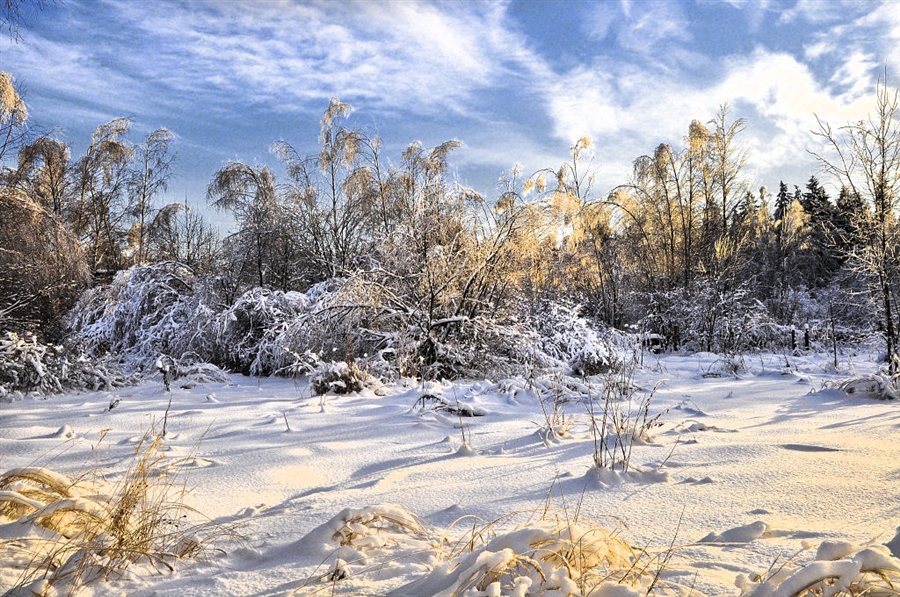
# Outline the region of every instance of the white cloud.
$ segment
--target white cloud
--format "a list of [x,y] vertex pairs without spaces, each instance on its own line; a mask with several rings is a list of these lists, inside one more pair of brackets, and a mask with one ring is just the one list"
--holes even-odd
[[799,20],[803,20],[810,23],[819,24],[840,20],[845,16],[847,9],[861,4],[855,0],[798,0],[793,8],[782,11],[778,22],[785,24]]
[[687,19],[684,13],[682,3],[663,0],[645,0],[635,3],[628,0],[622,0],[618,6],[610,2],[596,2],[588,4],[590,8],[585,14],[583,28],[588,36],[595,41],[603,41],[613,34],[619,46],[630,52],[645,56],[665,59],[665,55],[658,52],[660,45],[674,41],[683,42],[691,39]]
[[748,57],[729,60],[721,65],[724,75],[719,82],[694,86],[677,77],[666,77],[633,67],[618,68],[612,75],[609,65],[599,64],[574,70],[546,89],[546,100],[555,123],[555,133],[560,139],[572,140],[589,133],[598,143],[598,157],[607,164],[614,178],[627,176],[632,159],[653,149],[660,142],[679,144],[693,118],[704,121],[713,117],[720,105],[727,102],[733,107],[732,118],[747,116],[749,125],[741,140],[750,151],[749,170],[760,176],[794,164],[804,166],[810,173],[816,166],[806,150],[815,148],[816,140],[809,131],[816,126],[815,114],[837,124],[862,118],[869,106],[869,95],[859,90],[871,91],[874,82],[871,68],[860,75],[845,93],[835,94],[818,81],[808,66],[789,55],[758,50]]
[[804,46],[805,57],[810,60],[829,58],[844,60],[849,54],[852,58],[846,62],[860,61],[860,55],[867,55],[867,60],[881,64],[886,62],[896,69],[900,60],[900,7],[895,0],[881,0],[873,3],[844,2],[820,3],[799,2],[797,7],[805,7],[791,19],[802,17],[813,23],[826,23],[830,25],[810,34],[811,41]]

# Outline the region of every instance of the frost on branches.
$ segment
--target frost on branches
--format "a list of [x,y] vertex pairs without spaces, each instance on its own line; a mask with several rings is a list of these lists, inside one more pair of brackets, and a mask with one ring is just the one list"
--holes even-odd
[[28,394],[47,395],[72,390],[104,390],[127,385],[132,380],[120,371],[114,364],[82,355],[74,355],[61,346],[42,345],[34,336],[22,337],[13,332],[6,332],[0,338],[0,399],[12,399]]
[[577,375],[593,375],[607,370],[617,362],[614,336],[598,332],[572,308],[545,302],[534,313],[493,318],[482,316],[435,319],[399,301],[388,288],[359,276],[347,279],[334,279],[315,285],[304,293],[255,288],[245,291],[232,305],[216,306],[215,296],[191,269],[179,263],[168,262],[147,266],[136,266],[119,274],[109,287],[87,291],[67,319],[76,345],[95,357],[111,353],[132,369],[149,370],[162,354],[177,361],[206,362],[250,375],[303,375],[323,363],[352,363],[381,379],[409,375],[431,378],[451,378],[515,372],[525,367],[564,369]]

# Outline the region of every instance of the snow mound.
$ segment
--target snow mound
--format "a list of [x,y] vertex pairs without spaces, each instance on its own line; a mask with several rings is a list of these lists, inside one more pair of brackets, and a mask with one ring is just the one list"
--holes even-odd
[[630,591],[615,590],[611,593],[600,592],[600,586],[607,585],[628,587],[639,584],[638,575],[631,572],[638,556],[627,543],[608,530],[596,525],[568,521],[561,515],[559,520],[544,519],[528,523],[510,531],[499,533],[477,549],[472,542],[494,530],[489,527],[461,538],[462,544],[451,545],[446,558],[427,575],[389,593],[389,597],[408,597],[424,595],[474,597],[543,595],[547,596],[590,594],[632,595]]
[[883,596],[900,594],[900,559],[893,557],[887,547],[878,545],[860,548],[848,542],[824,542],[819,548],[814,560],[797,568],[781,568],[764,580],[753,582],[745,575],[739,575],[735,583],[743,597],[758,597],[855,596],[860,595]]
[[742,526],[730,529],[719,534],[711,533],[699,541],[706,543],[748,543],[763,537],[771,531],[769,525],[762,521],[755,521],[755,522]]
[[850,395],[860,394],[883,400],[900,399],[900,366],[892,373],[890,367],[885,366],[871,374],[852,377],[836,383],[834,387]]

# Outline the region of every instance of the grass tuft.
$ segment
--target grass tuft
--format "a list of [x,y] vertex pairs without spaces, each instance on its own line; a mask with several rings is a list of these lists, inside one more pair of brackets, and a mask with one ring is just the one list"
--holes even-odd
[[6,544],[9,559],[22,568],[18,581],[6,594],[10,597],[40,595],[74,595],[83,587],[93,582],[123,577],[125,571],[137,565],[150,572],[173,571],[176,562],[183,559],[202,557],[218,539],[238,537],[234,529],[213,525],[184,503],[188,490],[169,474],[164,464],[164,444],[162,435],[151,430],[138,443],[130,466],[116,484],[110,484],[99,478],[75,482],[63,475],[44,468],[31,468],[11,470],[0,476],[0,522],[18,521],[23,527],[23,539]]

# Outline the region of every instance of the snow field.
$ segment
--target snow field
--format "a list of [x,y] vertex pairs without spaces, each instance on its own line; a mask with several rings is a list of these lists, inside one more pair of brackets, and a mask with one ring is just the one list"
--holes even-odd
[[[895,565],[886,548],[900,522],[895,500],[900,486],[899,405],[821,387],[842,377],[828,369],[826,356],[794,360],[795,368],[785,371],[783,356],[746,357],[748,370],[737,377],[704,377],[716,360],[715,355],[649,357],[635,378],[638,399],[660,383],[651,400],[650,415],[662,413],[649,441],[634,443],[630,473],[592,470],[593,443],[585,407],[576,400],[564,406],[571,423],[561,436],[546,433],[546,418],[536,392],[521,380],[421,384],[409,381],[342,396],[314,397],[305,380],[230,376],[230,383],[211,383],[165,393],[159,380],[115,391],[0,402],[0,472],[37,465],[74,478],[91,470],[114,482],[132,462],[136,446],[148,429],[160,426],[171,395],[162,463],[190,487],[185,503],[221,525],[237,524],[244,542],[224,542],[204,560],[175,562],[175,572],[137,568],[131,577],[88,585],[84,593],[98,595],[414,595],[576,595],[587,582],[578,574],[543,559],[528,537],[548,541],[580,525],[604,530],[638,557],[645,574],[628,585],[604,585],[590,595],[644,595],[652,581],[658,594],[787,595],[777,585],[748,580],[788,563],[774,580],[797,583],[830,573],[846,579],[872,562]],[[21,572],[7,557],[22,539],[10,521],[0,518],[0,554],[0,592],[12,587]],[[615,581],[624,575],[621,563],[599,567],[592,582],[599,582],[601,571]],[[859,372],[875,371],[875,364],[858,356],[853,363]],[[799,565],[813,560],[819,547],[821,561],[791,577]],[[463,416],[439,407],[467,404],[457,410],[481,416]],[[444,399],[420,402],[423,393]],[[844,554],[833,542],[850,542]],[[655,576],[671,547],[664,571]]]

